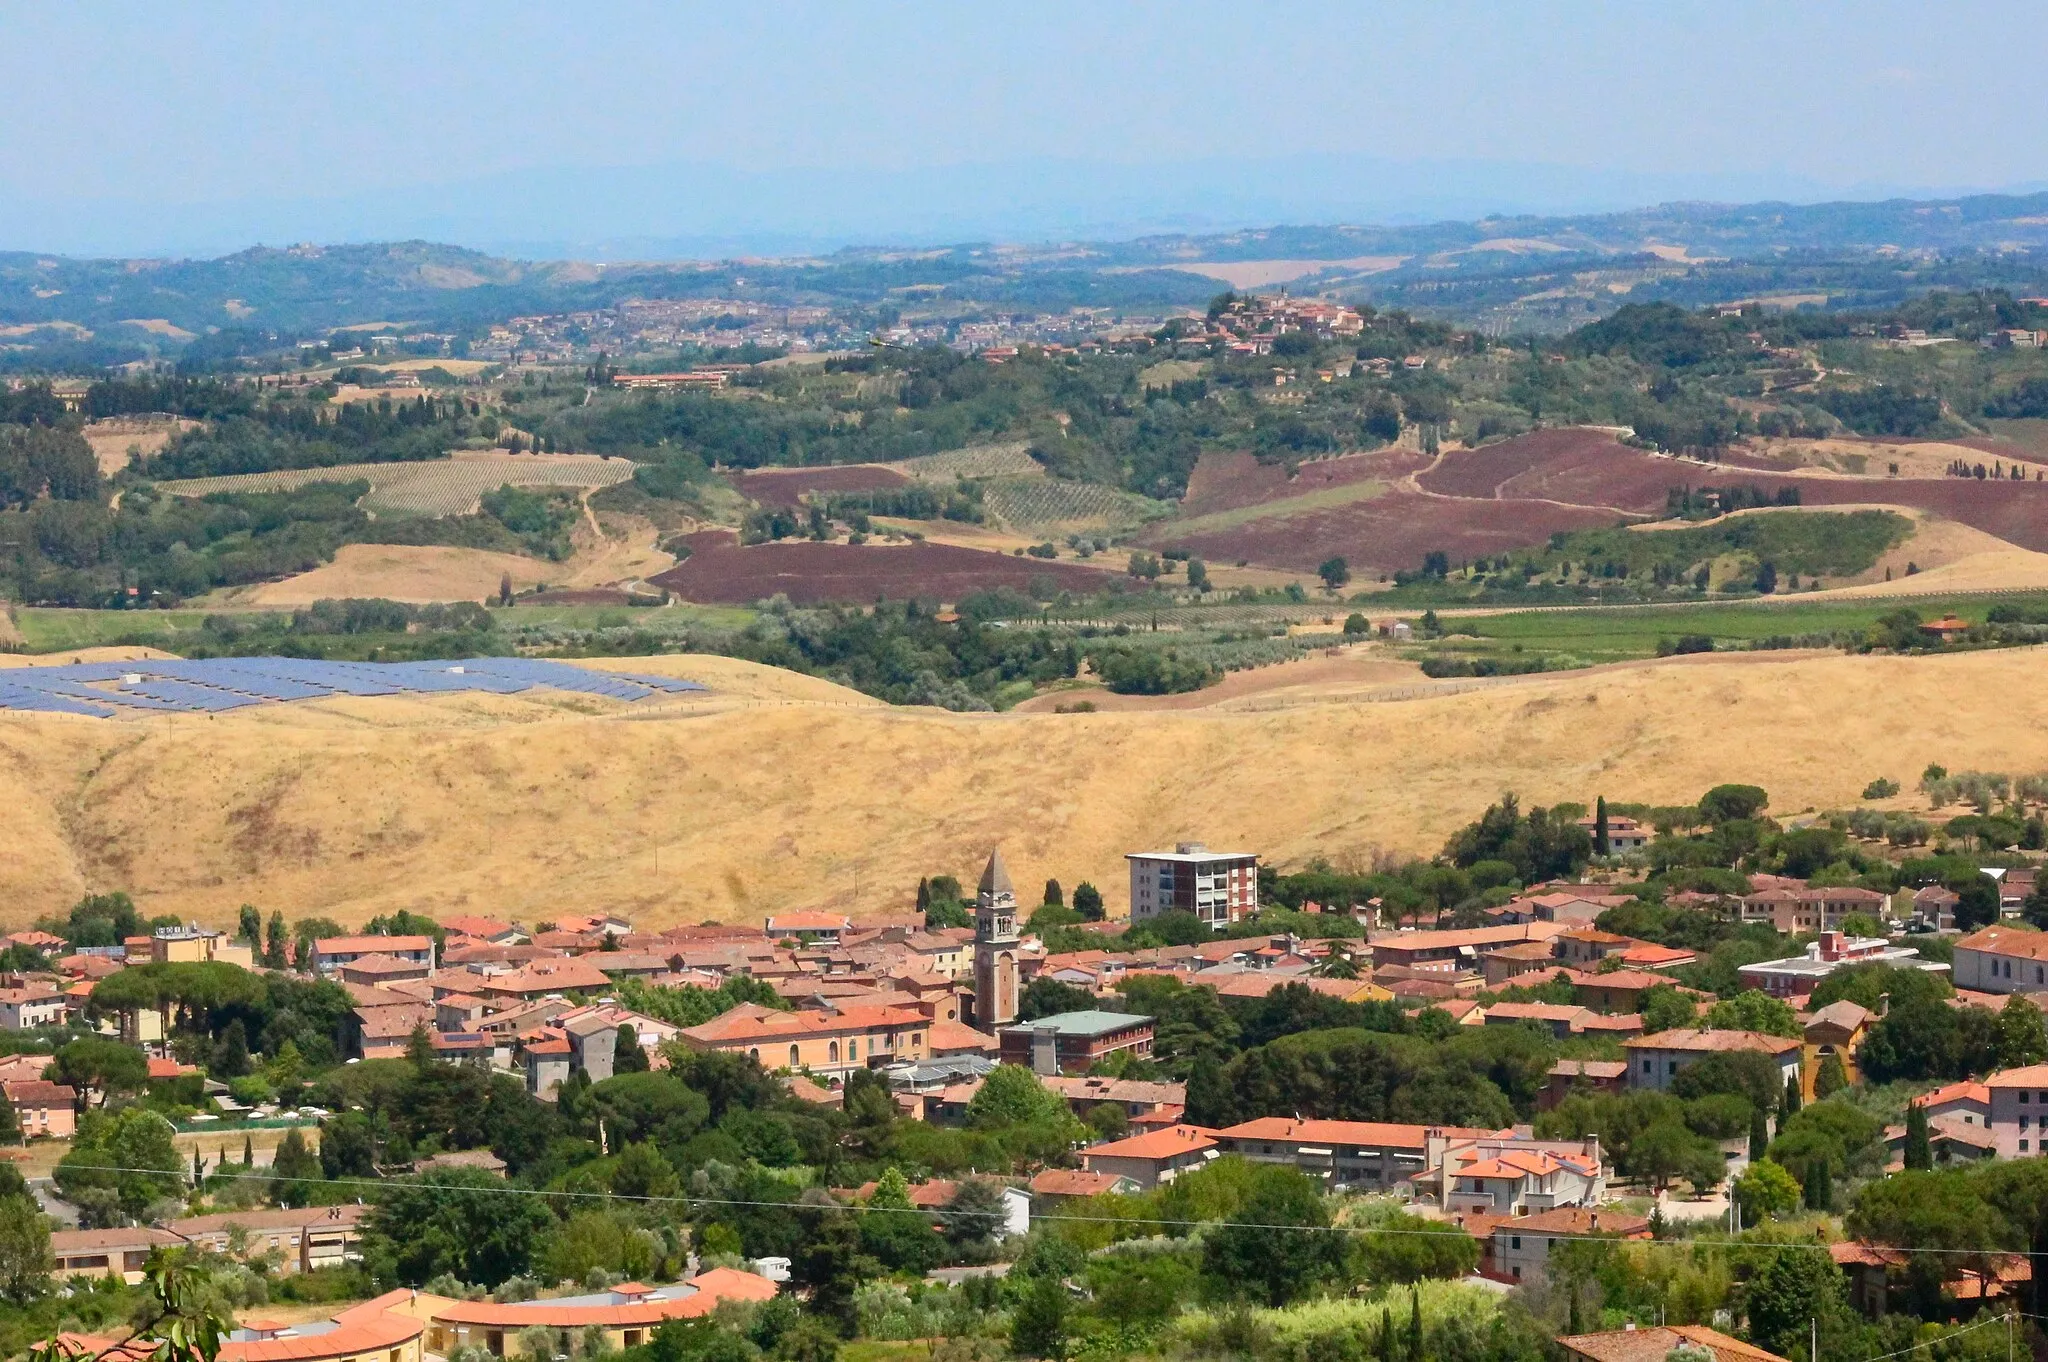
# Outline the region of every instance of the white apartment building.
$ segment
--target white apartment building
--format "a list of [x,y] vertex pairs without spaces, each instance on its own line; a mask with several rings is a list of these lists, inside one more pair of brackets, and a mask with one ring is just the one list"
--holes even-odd
[[1200,843],[1179,843],[1172,852],[1129,853],[1126,857],[1130,872],[1130,916],[1134,923],[1171,911],[1188,911],[1218,931],[1258,911],[1258,858],[1256,854],[1213,852]]

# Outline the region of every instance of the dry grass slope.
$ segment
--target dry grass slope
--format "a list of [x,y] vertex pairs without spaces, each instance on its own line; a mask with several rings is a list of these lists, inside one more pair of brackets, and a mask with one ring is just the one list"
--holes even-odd
[[2018,770],[2048,768],[2048,696],[2032,684],[2043,659],[2033,650],[1917,658],[1752,655],[1560,675],[1429,699],[1383,701],[1316,682],[1221,708],[1145,713],[961,715],[884,708],[827,684],[732,661],[692,658],[618,660],[616,669],[668,666],[716,686],[713,696],[632,709],[590,697],[444,697],[316,702],[207,718],[113,722],[22,716],[0,720],[0,799],[10,811],[10,855],[0,858],[0,901],[16,921],[59,907],[88,889],[130,888],[146,909],[230,922],[241,902],[352,921],[395,908],[532,917],[602,905],[652,924],[709,918],[748,922],[780,907],[828,905],[869,915],[904,908],[919,874],[966,871],[999,842],[1020,881],[1092,879],[1121,909],[1123,852],[1188,837],[1256,849],[1283,865],[1321,853],[1341,862],[1384,848],[1426,853],[1502,788],[1536,802],[1607,795],[1675,802],[1729,779],[1766,785],[1778,812],[1850,802],[1873,776],[1908,778],[1926,764]]

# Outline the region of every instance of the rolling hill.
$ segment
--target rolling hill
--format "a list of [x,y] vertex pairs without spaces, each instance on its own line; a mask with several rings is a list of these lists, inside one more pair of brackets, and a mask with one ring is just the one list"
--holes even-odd
[[[1777,814],[1850,803],[1873,776],[1908,779],[1928,763],[2023,772],[2048,768],[2048,700],[2032,682],[2043,659],[2032,649],[1916,658],[1769,653],[1629,665],[1490,686],[1332,685],[1325,676],[1187,709],[1121,713],[969,715],[887,707],[822,682],[716,657],[633,658],[619,668],[664,667],[707,682],[713,695],[635,711],[595,697],[416,697],[308,702],[219,717],[121,722],[28,716],[0,719],[0,796],[11,810],[12,854],[0,861],[0,896],[13,926],[94,890],[129,889],[146,909],[230,923],[241,903],[355,921],[396,908],[531,918],[581,908],[613,908],[645,923],[753,920],[779,908],[818,905],[865,915],[904,911],[920,874],[963,873],[1000,842],[1020,882],[1093,880],[1121,912],[1124,851],[1190,838],[1255,849],[1277,863],[1362,862],[1379,850],[1427,854],[1504,788],[1530,803],[1609,796],[1671,803],[1725,780],[1765,785]],[[1370,757],[1370,779],[1332,752]]]

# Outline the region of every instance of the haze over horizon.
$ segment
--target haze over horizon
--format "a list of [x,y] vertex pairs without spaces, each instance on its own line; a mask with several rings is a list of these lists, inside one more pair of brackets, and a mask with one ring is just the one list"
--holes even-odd
[[1790,12],[1758,4],[1679,4],[1641,12],[1588,6],[1302,5],[1262,14],[1214,3],[981,14],[907,3],[848,13],[803,3],[712,15],[625,4],[594,18],[529,6],[357,7],[348,18],[226,5],[198,14],[92,2],[60,8],[7,4],[8,45],[0,54],[0,115],[29,135],[0,144],[0,248],[78,255],[217,255],[252,245],[424,238],[528,257],[641,258],[825,251],[846,245],[1111,238],[1284,223],[1386,222],[1617,210],[1677,199],[1809,202],[2036,188],[2048,183],[2048,147],[2005,135],[1998,102],[1985,96],[1981,53],[2048,36],[2048,16],[1964,3],[1932,12],[1900,4]]

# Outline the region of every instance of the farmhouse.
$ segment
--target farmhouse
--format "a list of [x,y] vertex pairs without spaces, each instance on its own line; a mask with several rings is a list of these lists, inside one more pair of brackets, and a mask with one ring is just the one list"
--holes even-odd
[[[1644,849],[1649,844],[1654,830],[1627,816],[1611,815],[1607,818],[1608,853],[1617,855]],[[1577,825],[1591,836],[1596,836],[1599,820],[1595,815],[1577,820]]]

